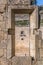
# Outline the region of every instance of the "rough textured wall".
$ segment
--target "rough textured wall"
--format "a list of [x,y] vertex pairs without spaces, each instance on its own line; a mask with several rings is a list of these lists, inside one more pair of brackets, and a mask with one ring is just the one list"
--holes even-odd
[[[31,65],[31,58],[27,56],[23,57],[13,57],[12,60],[12,65]],[[24,64],[24,62],[25,62],[25,63]]]
[[15,4],[30,4],[31,0],[8,0],[8,3]]
[[43,8],[42,6],[39,12],[40,14],[40,32],[41,30],[40,34],[40,38],[41,38],[39,42],[40,46],[39,45],[40,54],[40,58],[43,59]]
[[[3,56],[7,57],[6,56],[6,45],[7,37],[6,24],[6,15],[5,8],[5,4],[8,2],[5,0],[0,0],[0,57]],[[2,53],[1,54],[1,52],[2,52]]]
[[[2,64],[2,65],[8,65],[9,60],[8,60],[9,58],[11,58],[11,35],[8,35],[8,28],[11,28],[11,6],[10,5],[11,5],[11,1],[10,4],[6,10],[7,5],[6,4],[7,4],[7,1],[6,0],[0,0],[0,65]],[[30,29],[31,29],[31,38],[30,38],[30,44],[31,46],[30,46],[30,49],[31,51],[30,51],[31,52],[30,55],[33,57],[34,56],[35,57],[36,54],[35,53],[37,52],[35,50],[36,50],[36,47],[35,44],[36,42],[35,42],[35,35],[33,35],[33,29],[36,27],[37,27],[37,23],[36,22],[38,22],[37,18],[38,19],[37,14],[38,14],[37,11],[35,10],[33,12],[30,18],[31,20],[30,20],[30,26],[31,28]],[[41,46],[41,48],[39,48],[40,56],[41,59],[40,60],[42,60],[41,62],[40,61],[38,61],[38,64],[40,64],[41,65],[42,62],[42,65],[43,65],[43,59],[42,58],[43,58],[43,39],[41,39],[41,42],[40,41],[37,42],[38,44],[39,42],[42,43],[42,45],[40,45]],[[23,3],[24,4],[25,1],[25,4],[27,3],[27,5],[30,0],[26,0],[24,1],[23,0],[21,1],[21,0],[17,0],[17,3],[16,0],[15,0],[15,2],[17,4],[18,3],[19,4],[19,3]],[[23,58],[24,59],[24,61],[27,61],[25,63],[27,65],[27,63],[29,64],[30,62],[28,62],[29,60],[28,58],[27,59]],[[24,63],[21,58],[19,60],[17,60],[17,64],[19,62],[19,60],[21,60],[20,62],[22,63],[23,62],[23,65],[24,65]],[[27,9],[27,6],[25,5],[25,6],[22,6],[22,8],[26,6]],[[12,3],[14,3],[14,0],[12,1]],[[29,28],[26,29],[27,31]],[[18,7],[18,8],[20,7],[21,8],[21,6]],[[28,32],[26,33],[26,36]],[[26,41],[27,41],[27,39],[28,37],[26,39]],[[6,59],[6,56],[8,59]],[[14,61],[15,61],[15,58],[14,58]],[[13,59],[11,59],[13,61]],[[14,8],[13,6],[12,7]],[[27,43],[27,42],[24,42]],[[32,44],[32,43],[34,43]],[[14,64],[14,62],[13,63]],[[30,3],[29,3],[30,4]],[[17,5],[16,5],[17,6]],[[16,7],[15,7],[16,8]],[[36,14],[37,13],[37,14]],[[24,29],[25,30],[25,29]],[[28,41],[29,42],[29,41]],[[15,63],[16,64],[16,63]],[[10,64],[9,65],[10,65]]]

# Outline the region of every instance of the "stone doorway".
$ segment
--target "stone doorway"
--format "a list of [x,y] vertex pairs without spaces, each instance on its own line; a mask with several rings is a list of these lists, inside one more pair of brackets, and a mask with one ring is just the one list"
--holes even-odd
[[29,56],[29,38],[30,40],[29,36],[30,32],[29,34],[30,25],[29,16],[28,10],[27,13],[24,9],[22,12],[21,10],[19,14],[19,10],[17,11],[18,10],[14,11],[16,10],[12,10],[11,18],[12,17],[11,23],[11,27],[13,31],[12,36],[12,56]]
[[[10,22],[11,25],[10,25],[10,27],[8,27],[10,29],[8,31],[9,32],[10,38],[9,38],[10,40],[9,41],[10,41],[10,43],[9,43],[12,46],[8,48],[7,46],[7,56],[9,54],[8,59],[9,57],[13,57],[13,56],[31,56],[36,58],[36,42],[35,42],[35,34],[33,34],[34,30],[37,27],[38,28],[38,10],[37,7],[36,8],[33,7],[32,9],[31,6],[28,8],[25,9],[25,8],[18,8],[19,9],[11,8],[11,9],[9,9],[9,11],[10,13],[9,13],[9,17],[10,17],[9,23]],[[24,26],[24,24],[23,21],[25,21],[26,22],[27,21],[28,22],[26,18],[26,21],[23,19],[24,14],[26,16],[26,15],[29,16],[27,18],[29,17],[29,23],[30,25],[28,26],[28,25],[26,25]],[[18,49],[16,48],[19,47],[20,50],[19,44],[18,41],[15,41],[15,39],[19,39],[19,42],[20,40],[23,42],[23,46],[21,48],[20,52],[19,51],[17,52]],[[23,52],[23,49],[22,48],[26,49],[24,48],[24,45],[27,45],[27,42],[29,42],[29,46],[28,46],[28,52]],[[30,36],[29,36],[29,34],[27,34],[27,32],[25,32],[27,30],[25,27],[27,27],[28,28],[28,32],[30,32]],[[18,20],[16,20],[17,18],[16,17],[21,17],[23,20],[19,20],[19,21]],[[28,41],[24,43],[24,40],[27,38],[27,35],[28,35],[28,39],[27,39]],[[17,29],[17,24],[20,29],[21,30]],[[17,22],[19,22],[20,25],[19,26]],[[22,45],[22,43],[20,42],[20,45]],[[24,26],[24,28],[22,29],[23,26]],[[20,21],[22,22],[21,24]],[[20,16],[21,14],[22,16]],[[21,26],[23,24],[23,26]],[[20,33],[19,35],[18,33]],[[23,35],[21,35],[22,33]],[[18,43],[18,45],[16,43]],[[27,23],[24,23],[27,24]],[[30,30],[29,30],[30,27]],[[19,38],[16,38],[19,37]],[[19,30],[17,31],[17,30]],[[22,37],[24,37],[22,38]],[[29,40],[29,39],[31,39]],[[11,41],[13,41],[11,42]],[[9,49],[10,48],[10,50]],[[20,19],[20,18],[19,18]],[[25,29],[25,30],[24,29]],[[16,33],[15,33],[16,32]],[[30,37],[30,38],[29,37]],[[17,46],[16,45],[17,45]],[[25,51],[25,50],[24,50]],[[21,51],[22,51],[22,52]],[[20,54],[21,53],[21,54]],[[11,54],[11,55],[10,55]]]

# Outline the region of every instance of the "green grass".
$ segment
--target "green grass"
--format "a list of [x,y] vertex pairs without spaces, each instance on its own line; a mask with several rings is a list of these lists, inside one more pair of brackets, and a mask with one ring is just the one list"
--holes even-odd
[[18,21],[16,21],[15,24],[18,25],[23,25],[21,26],[25,25],[24,26],[29,24],[29,21],[27,20],[22,20],[24,21],[20,20]]
[[43,19],[41,19],[40,24],[42,27],[43,25]]

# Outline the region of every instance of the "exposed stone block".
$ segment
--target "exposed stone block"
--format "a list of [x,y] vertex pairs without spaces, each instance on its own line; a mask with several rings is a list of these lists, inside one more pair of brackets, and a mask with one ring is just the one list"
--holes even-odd
[[3,13],[5,10],[5,5],[3,4],[1,5],[0,3],[0,13]]
[[10,2],[12,4],[30,4],[30,0],[8,0],[8,4]]
[[40,50],[40,58],[43,58],[43,48],[41,49]]
[[2,31],[0,31],[0,40],[1,42],[4,38],[4,34],[3,36],[4,32]]
[[4,21],[3,21],[1,22],[0,23],[0,30],[4,30],[6,27],[6,25]]
[[39,60],[41,61],[37,61],[37,65],[43,65],[43,61]]
[[3,49],[0,49],[0,57],[3,57],[4,56],[4,52]]
[[0,0],[0,4],[6,4],[7,2],[7,0]]
[[3,16],[4,15],[0,14],[0,22],[4,21],[3,20]]
[[3,65],[8,65],[9,63],[8,58],[7,60],[4,56],[3,58],[0,58],[0,64]]
[[21,57],[16,57],[16,56],[12,58],[12,65],[31,65],[31,58],[27,56]]

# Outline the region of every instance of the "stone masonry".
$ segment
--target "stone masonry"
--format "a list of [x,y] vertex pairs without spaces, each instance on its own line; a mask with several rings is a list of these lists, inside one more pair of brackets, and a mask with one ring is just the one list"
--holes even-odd
[[[30,4],[32,3],[32,0],[0,0],[0,65],[43,65],[43,35],[42,37],[43,33],[43,29],[42,31],[43,27],[43,26],[39,28],[38,29],[39,25],[38,22],[39,24],[39,13],[41,17],[41,14],[42,16],[43,11],[40,10],[40,12],[38,6]],[[19,25],[18,23],[19,21]]]

